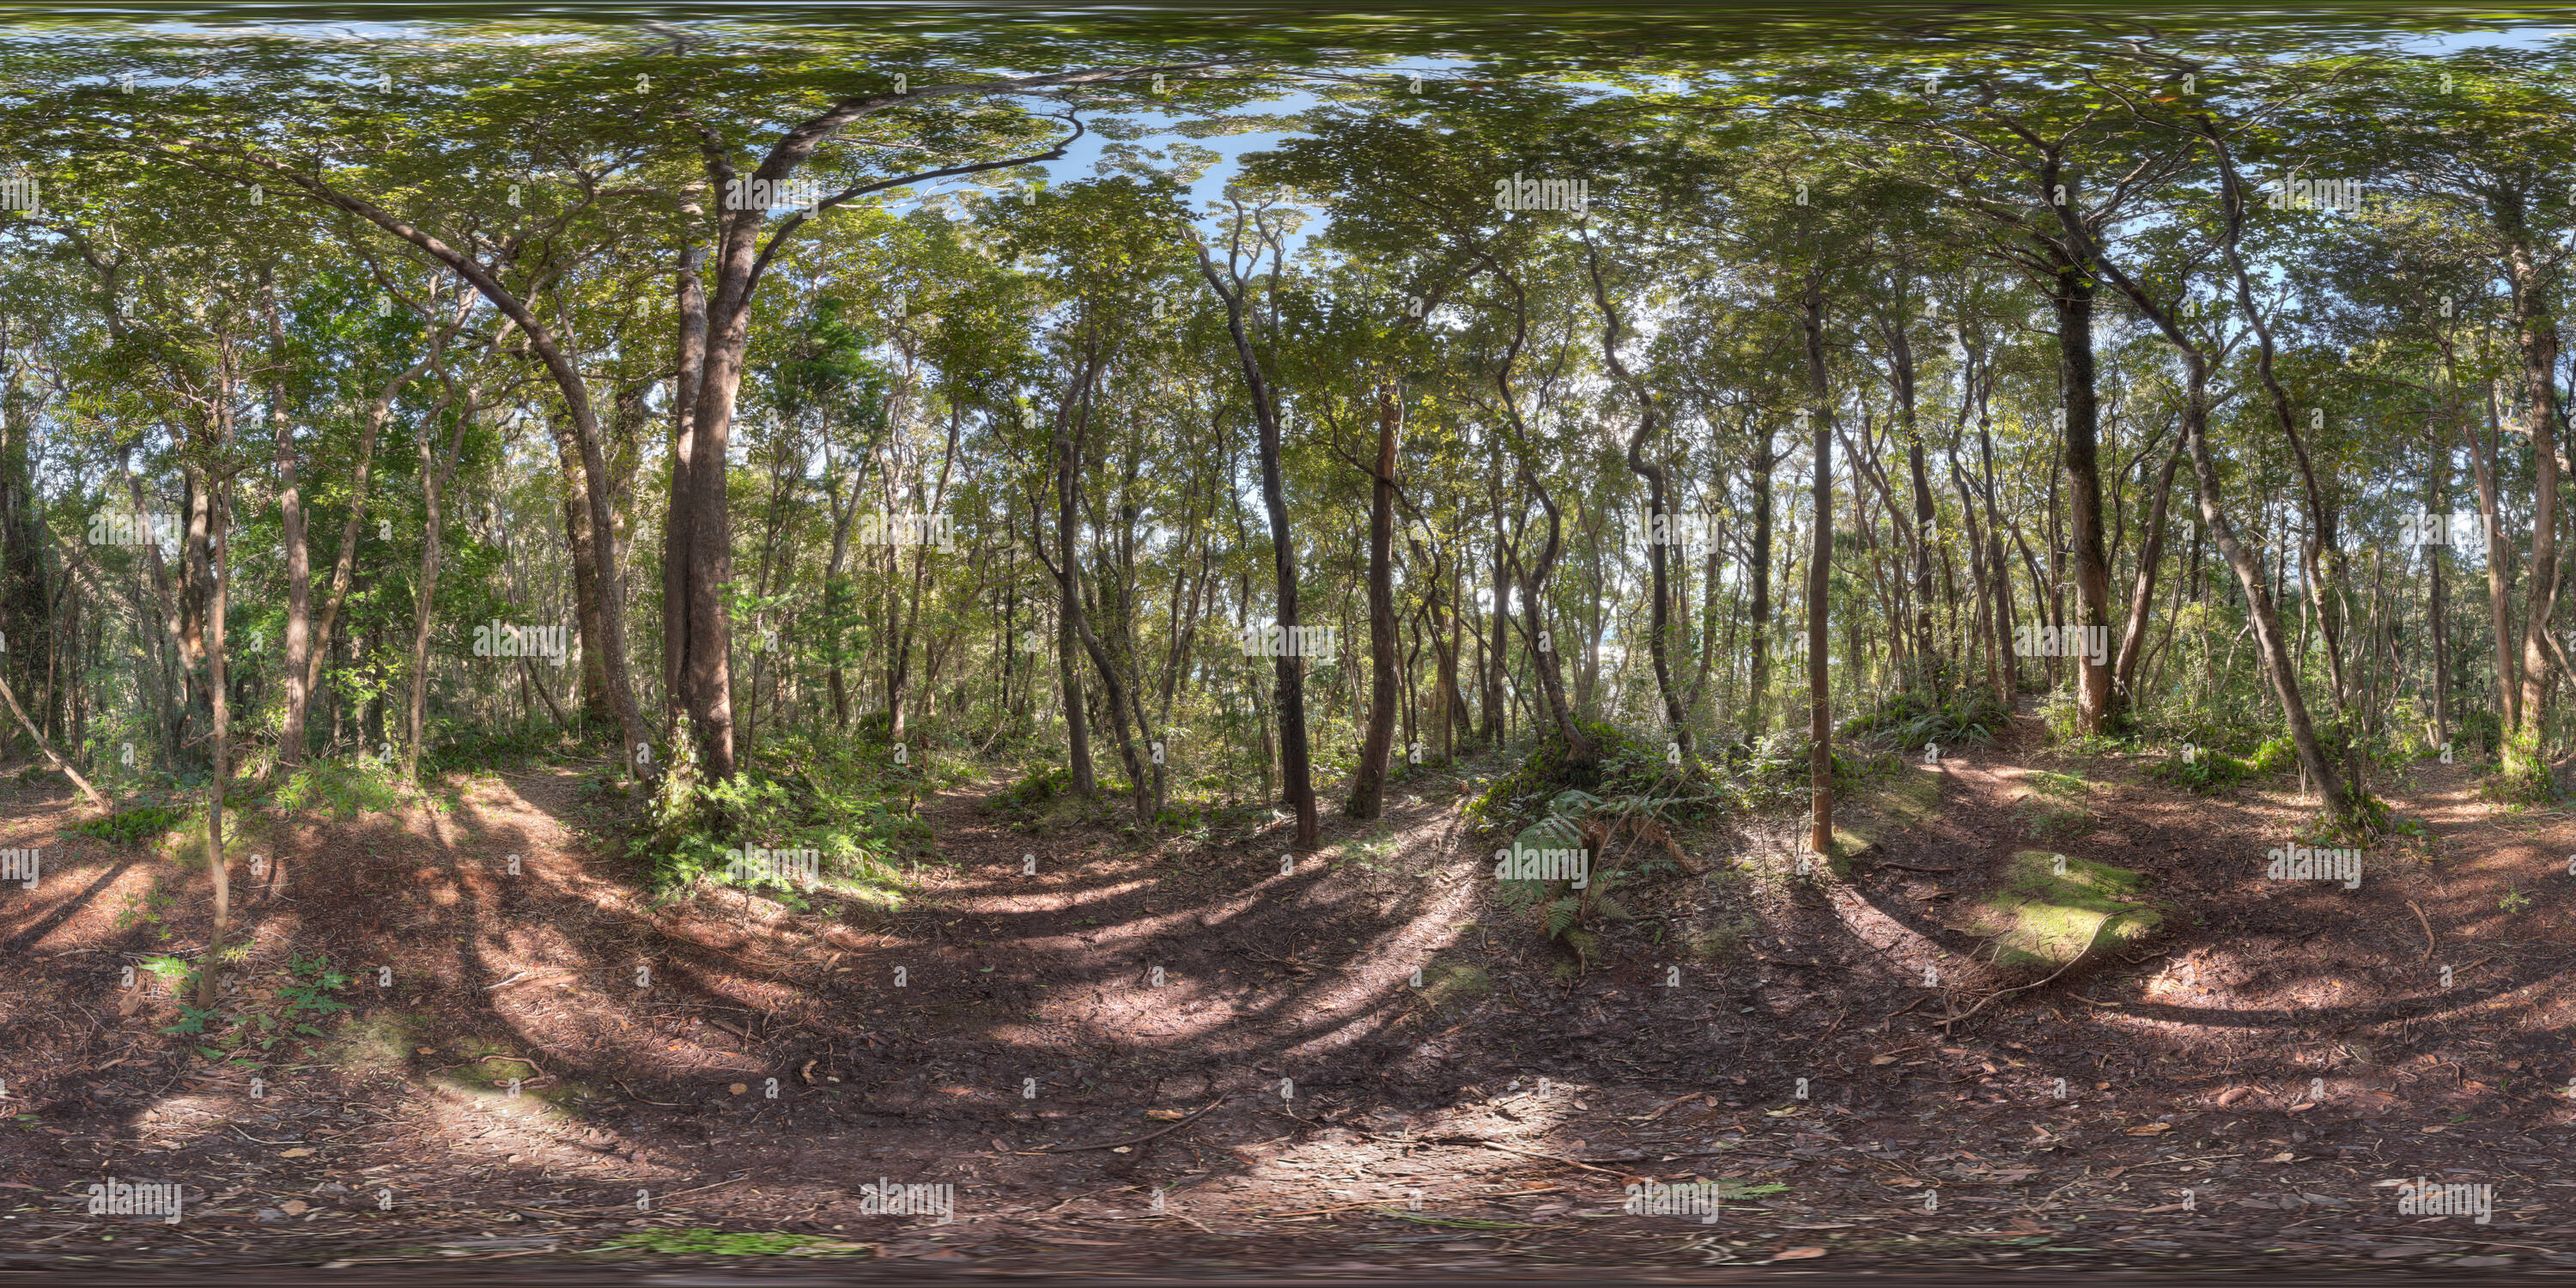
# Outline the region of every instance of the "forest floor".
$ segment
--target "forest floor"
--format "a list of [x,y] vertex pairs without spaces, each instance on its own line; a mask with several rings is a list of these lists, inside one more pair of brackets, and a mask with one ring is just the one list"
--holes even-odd
[[[284,1270],[573,1273],[572,1267],[801,1266],[847,1278],[1066,1272],[1374,1277],[1661,1274],[1754,1265],[1820,1272],[2299,1268],[2576,1274],[2576,1058],[2569,1055],[2576,815],[2487,805],[2463,767],[2431,765],[2376,787],[2425,837],[2370,850],[2361,883],[2266,880],[2265,858],[2307,814],[2290,783],[2195,797],[2150,782],[2143,757],[2075,757],[2012,744],[1901,769],[1938,793],[1839,874],[1794,872],[1778,827],[1680,838],[1711,871],[1669,870],[1622,888],[1631,919],[1580,962],[1495,898],[1490,849],[1460,822],[1464,766],[1401,781],[1381,821],[1326,816],[1323,849],[1282,866],[1284,823],[1132,843],[1106,827],[1021,831],[984,783],[923,801],[938,849],[899,911],[820,899],[802,911],[726,892],[655,910],[604,845],[615,804],[561,767],[465,778],[432,808],[267,820],[268,865],[233,896],[252,950],[226,1006],[290,1026],[296,955],[326,953],[353,977],[327,1043],[278,1042],[257,1071],[207,1062],[164,1033],[183,1013],[133,962],[201,946],[208,892],[147,851],[71,834],[77,802],[29,787],[0,802],[0,846],[41,850],[41,884],[0,893],[0,1276]],[[1960,914],[2033,848],[2138,871],[2163,925],[2118,953],[2017,993]],[[109,1178],[184,1185],[184,1219],[88,1216],[86,1187]],[[1718,1218],[1625,1214],[1627,1184],[1725,1182]],[[2490,1217],[2400,1215],[2400,1180],[2490,1186]],[[953,1219],[863,1214],[863,1184],[951,1185]]]

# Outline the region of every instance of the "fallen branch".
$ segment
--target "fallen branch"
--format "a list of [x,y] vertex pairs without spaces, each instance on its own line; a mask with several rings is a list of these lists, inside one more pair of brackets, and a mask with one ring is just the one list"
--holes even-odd
[[2113,922],[2135,910],[2124,908],[2105,917],[2096,927],[2084,948],[2049,976],[2033,983],[2001,990],[1987,995],[1966,1012],[1937,1022],[1942,1027],[1949,1027],[1973,1016],[1994,1000],[2007,995],[2040,987],[2056,979],[2088,956],[2104,931]]
[[1074,1152],[1130,1146],[1155,1139],[1193,1123],[1225,1101],[1227,1094],[1220,1094],[1217,1099],[1193,1114],[1159,1129],[1132,1138],[1088,1145],[1064,1146],[1045,1146],[1020,1153],[1051,1153]]
[[2429,921],[2418,905],[2413,900],[2407,900],[2408,905],[2418,918],[2426,936],[2427,944],[2420,960],[2429,960],[2435,950],[2435,937],[2429,925]]
[[25,712],[4,678],[0,678],[0,697],[5,697],[7,704],[31,739],[43,753],[56,770],[65,774],[93,804],[110,815],[114,813],[112,805],[74,768],[58,753],[36,728]]
[[689,1107],[685,1104],[674,1102],[662,1102],[652,1101],[635,1092],[620,1080],[611,1080],[631,1097],[639,1102],[660,1107]]

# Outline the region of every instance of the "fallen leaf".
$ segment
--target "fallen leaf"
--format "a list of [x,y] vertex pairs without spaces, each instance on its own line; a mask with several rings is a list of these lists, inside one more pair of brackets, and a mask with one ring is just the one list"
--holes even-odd
[[2139,1125],[2126,1129],[2126,1134],[2137,1136],[2148,1136],[2157,1135],[2172,1129],[2173,1124],[2165,1122],[2158,1122]]
[[2447,1129],[2447,1125],[2441,1124],[2425,1126],[2419,1129],[2420,1133],[2425,1134],[2431,1134],[2443,1132]]
[[2296,1156],[2291,1152],[2285,1151],[2262,1161],[2273,1163],[2288,1163],[2296,1161]]
[[1871,1058],[1870,1063],[1875,1066],[1893,1063],[1899,1058],[1895,1055],[1889,1054],[1881,1054]]
[[746,1084],[740,1083],[733,1083],[728,1087],[729,1092],[734,1095],[739,1095],[744,1094],[747,1090]]
[[1050,1235],[1047,1241],[1053,1243],[1085,1246],[1110,1247],[1127,1246],[1124,1242],[1077,1239]]
[[2297,1113],[2306,1111],[2316,1107],[2315,1102],[2304,1102],[2289,1106],[2282,1112],[2289,1113]]
[[417,1048],[417,1054],[426,1055],[436,1054],[436,1049],[428,1047]]
[[301,1215],[310,1210],[310,1205],[299,1199],[290,1199],[280,1205],[280,1210],[288,1215],[293,1216]]
[[1186,1116],[1183,1111],[1175,1109],[1150,1109],[1146,1111],[1146,1118],[1162,1121],[1176,1121]]
[[280,1157],[295,1158],[311,1156],[317,1152],[314,1148],[295,1148],[282,1151]]
[[1773,1260],[1798,1260],[1820,1258],[1827,1255],[1827,1248],[1808,1246],[1788,1249],[1775,1255]]

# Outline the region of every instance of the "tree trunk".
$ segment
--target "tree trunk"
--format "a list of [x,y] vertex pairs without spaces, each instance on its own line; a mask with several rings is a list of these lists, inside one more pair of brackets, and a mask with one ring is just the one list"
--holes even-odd
[[[1245,289],[1239,277],[1231,290],[1220,277],[1202,245],[1197,252],[1202,275],[1221,298],[1227,311],[1229,332],[1239,360],[1256,421],[1263,497],[1272,539],[1277,602],[1276,620],[1286,640],[1300,640],[1296,552],[1288,522],[1280,460],[1281,432],[1277,408],[1247,331]],[[1312,776],[1303,680],[1303,660],[1297,649],[1283,648],[1275,663],[1283,771],[1287,802],[1296,814],[1296,848],[1309,851],[1317,844],[1320,820]]]
[[[1596,764],[1599,751],[1589,736],[1581,729],[1565,691],[1555,640],[1544,616],[1545,588],[1561,549],[1561,519],[1558,507],[1536,475],[1524,464],[1519,474],[1525,487],[1537,495],[1548,518],[1548,540],[1536,564],[1521,582],[1520,591],[1532,653],[1532,665],[1550,717],[1565,748],[1564,765],[1579,779]],[[1517,551],[1511,557],[1517,567]]]
[[224,847],[223,805],[231,771],[229,733],[228,675],[225,642],[225,618],[228,605],[230,573],[226,509],[217,495],[210,507],[208,530],[213,564],[205,638],[209,676],[209,695],[212,717],[209,733],[213,774],[208,787],[205,835],[213,898],[212,925],[208,947],[200,959],[197,1006],[205,1010],[215,1006],[219,976],[230,929],[229,867]]
[[1397,685],[1396,622],[1393,587],[1394,490],[1399,412],[1396,386],[1390,377],[1381,381],[1378,390],[1379,431],[1373,481],[1367,589],[1372,666],[1370,707],[1360,758],[1344,813],[1353,818],[1372,819],[1379,817],[1395,725]]
[[2110,659],[2092,645],[2108,638],[2109,576],[2105,557],[2098,447],[2099,412],[2092,333],[2096,287],[2074,263],[2061,263],[2052,292],[2058,315],[2065,404],[2063,465],[2068,479],[2079,632],[2075,663],[2078,680],[2077,728],[2084,734],[2102,734],[2110,728],[2118,712]]
[[[429,646],[433,628],[436,585],[442,559],[442,495],[461,453],[462,442],[477,407],[470,386],[463,397],[456,428],[443,458],[433,461],[431,439],[437,420],[457,398],[453,390],[442,396],[421,422],[415,434],[421,465],[426,519],[418,585],[415,596],[415,630],[410,652],[410,684],[408,693],[405,750],[399,779],[406,788],[416,785],[418,761],[423,744]],[[492,641],[496,657],[500,642]]]
[[1776,467],[1776,428],[1766,418],[1756,433],[1751,471],[1753,519],[1751,563],[1752,597],[1749,628],[1750,670],[1744,732],[1748,742],[1759,740],[1768,730],[1767,698],[1770,681],[1772,602],[1772,551],[1774,531],[1773,472]]
[[2155,581],[2162,554],[2172,484],[2186,447],[2178,438],[2162,466],[2151,502],[2133,585],[2128,615],[2118,650],[2114,678],[2115,688],[2123,704],[2136,702],[2134,682],[2147,627]]
[[1820,274],[1811,269],[1806,277],[1802,317],[1811,400],[1813,476],[1813,542],[1807,578],[1807,639],[1811,751],[1811,824],[1808,848],[1818,856],[1832,853],[1834,794],[1832,767],[1832,735],[1828,659],[1828,607],[1832,553],[1831,449],[1834,421],[1823,351],[1823,307]]

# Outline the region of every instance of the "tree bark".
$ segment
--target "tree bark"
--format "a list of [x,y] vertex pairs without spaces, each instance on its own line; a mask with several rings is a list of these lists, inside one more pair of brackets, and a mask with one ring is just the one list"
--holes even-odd
[[1393,589],[1394,482],[1400,414],[1394,380],[1386,377],[1378,386],[1379,429],[1373,478],[1367,589],[1372,668],[1370,709],[1360,757],[1344,812],[1353,819],[1374,819],[1379,817],[1395,726],[1397,689],[1396,618]]
[[1813,477],[1813,542],[1806,583],[1807,639],[1811,752],[1811,824],[1808,849],[1818,855],[1831,854],[1833,840],[1834,789],[1832,767],[1831,701],[1828,665],[1828,609],[1832,552],[1831,456],[1834,420],[1823,351],[1823,308],[1821,274],[1811,269],[1806,276],[1802,317],[1811,400]]

